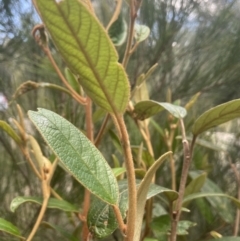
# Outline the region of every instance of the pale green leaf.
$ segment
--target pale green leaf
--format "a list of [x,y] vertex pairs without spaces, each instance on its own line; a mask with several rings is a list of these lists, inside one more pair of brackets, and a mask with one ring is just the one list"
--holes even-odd
[[19,229],[14,225],[11,223],[2,218],[0,218],[0,231],[5,232],[12,235],[17,237],[21,239],[21,240],[25,240],[25,238],[21,236]]
[[12,128],[9,124],[4,121],[0,120],[0,128],[4,130],[16,143],[21,144],[21,139],[18,135]]
[[135,24],[134,29],[134,37],[136,41],[137,42],[141,42],[147,39],[150,33],[150,31],[149,27],[148,27],[144,25]]
[[146,174],[144,178],[141,182],[139,188],[138,186],[137,195],[137,213],[135,221],[135,227],[134,240],[132,241],[139,241],[140,239],[142,224],[143,217],[146,200],[147,195],[149,187],[154,176],[157,170],[165,160],[165,159],[171,155],[172,155],[172,152],[167,152],[158,159],[149,169]]
[[143,120],[159,113],[165,109],[166,110],[175,117],[178,118],[184,118],[186,115],[187,114],[186,109],[180,106],[174,105],[170,103],[164,102],[158,102],[150,100],[146,100],[148,101],[142,101],[137,103],[134,107],[134,113],[137,119]]
[[112,24],[108,31],[108,33],[112,41],[115,46],[119,46],[123,44],[126,40],[127,36],[127,24],[125,20],[122,15],[123,14],[119,14],[119,16],[117,20]]
[[89,141],[85,135],[69,122],[55,113],[51,111],[39,108],[38,112],[30,111],[28,113],[30,118],[33,122],[47,143],[58,157],[63,165],[84,187],[104,201],[115,205],[118,201],[118,188],[116,179],[110,167],[98,149]]
[[75,91],[80,94],[80,86],[76,78],[73,74],[69,68],[65,68],[65,75],[68,82]]
[[121,64],[118,63],[118,56],[113,44],[106,31],[97,19],[95,15],[88,10],[84,4],[77,0],[66,0],[58,2],[54,0],[34,0],[35,5],[58,50],[73,73],[79,76],[79,82],[89,97],[97,104],[109,112],[124,112],[128,104],[130,94],[130,90],[127,76]]
[[[59,200],[55,198],[50,198],[48,202],[47,208],[54,209],[58,209],[67,212],[77,212],[79,211],[75,206],[64,200]],[[44,198],[38,197],[28,197],[20,196],[13,199],[10,205],[10,209],[12,212],[16,212],[15,211],[21,204],[29,202],[35,203],[41,205],[42,205],[43,199]]]
[[116,177],[117,177],[126,172],[126,168],[120,167],[116,167],[118,168],[113,168],[112,170],[115,176]]
[[195,122],[193,126],[192,132],[194,136],[196,136],[207,130],[211,128],[219,125],[238,117],[240,117],[240,99],[235,99],[237,100],[230,101],[226,103],[222,104],[210,109],[202,114]]

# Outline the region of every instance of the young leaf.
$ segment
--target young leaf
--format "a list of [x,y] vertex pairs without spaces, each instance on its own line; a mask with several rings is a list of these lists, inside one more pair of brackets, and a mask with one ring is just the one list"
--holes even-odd
[[75,91],[80,94],[80,86],[76,78],[73,74],[69,68],[65,68],[65,75],[68,82]]
[[180,106],[174,105],[170,103],[164,102],[158,102],[150,100],[146,100],[148,101],[142,101],[137,103],[134,107],[134,112],[137,118],[141,120],[143,120],[159,113],[165,109],[166,110],[175,117],[178,118],[184,118],[186,115],[187,114],[186,109]]
[[30,118],[37,128],[47,143],[51,148],[68,171],[86,188],[91,192],[107,203],[114,204],[118,203],[118,188],[116,179],[109,165],[98,150],[78,129],[65,119],[53,112],[48,110],[39,108],[37,112],[31,111],[27,112]]
[[150,34],[150,30],[149,27],[148,27],[144,25],[135,24],[134,31],[134,37],[136,41],[137,42],[141,42],[148,38],[149,34]]
[[[67,212],[77,212],[79,211],[76,207],[64,200],[59,200],[55,198],[50,198],[48,202],[47,208],[54,209],[58,209]],[[10,205],[10,209],[13,213],[21,204],[28,202],[36,203],[37,204],[42,205],[43,199],[39,197],[22,197],[20,196],[13,199]]]
[[240,117],[240,99],[235,99],[237,100],[230,101],[226,103],[222,104],[210,109],[202,114],[195,122],[193,126],[192,132],[194,136],[196,136],[207,130],[211,128],[219,125],[238,117]]
[[0,128],[4,130],[17,144],[20,144],[21,143],[21,139],[18,135],[12,128],[9,124],[4,121],[0,120]]
[[23,240],[25,240],[25,238],[21,236],[19,229],[17,227],[11,223],[2,218],[0,218],[0,231],[8,233],[19,238]]
[[113,23],[108,31],[108,33],[112,41],[115,46],[119,46],[123,44],[125,42],[127,35],[127,24],[125,20],[122,15],[123,14],[120,14],[117,20]]
[[141,182],[139,187],[137,191],[137,214],[135,222],[135,226],[134,241],[139,241],[140,239],[142,224],[143,217],[145,204],[146,203],[146,199],[149,187],[151,183],[152,179],[155,174],[155,173],[160,166],[167,157],[173,153],[171,152],[167,152],[158,159],[149,169],[146,174],[144,178]]
[[74,74],[79,75],[79,82],[89,97],[98,105],[109,112],[118,112],[123,113],[127,106],[130,94],[130,90],[127,76],[121,64],[118,63],[118,55],[106,31],[94,15],[88,10],[84,4],[77,0],[66,0],[58,2],[54,0],[34,0],[34,3],[46,27],[50,33],[54,42],[65,61]]

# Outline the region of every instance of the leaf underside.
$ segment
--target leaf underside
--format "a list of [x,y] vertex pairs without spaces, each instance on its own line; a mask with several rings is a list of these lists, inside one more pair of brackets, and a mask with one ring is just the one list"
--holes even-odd
[[159,113],[164,110],[166,110],[175,117],[178,118],[183,118],[186,116],[187,112],[183,107],[171,104],[172,103],[162,102],[158,102],[150,100],[144,100],[146,101],[141,101],[137,103],[134,107],[134,113],[136,118],[142,120],[146,119]]
[[30,111],[28,113],[30,118],[37,128],[47,143],[51,148],[68,171],[71,174],[86,188],[91,192],[107,203],[114,204],[118,203],[118,188],[116,179],[109,165],[95,146],[89,141],[85,135],[69,122],[60,116],[53,112],[48,110],[39,108],[38,112]]
[[235,99],[237,100],[230,101],[226,103],[222,104],[210,109],[201,115],[195,122],[193,126],[192,133],[196,136],[207,130],[211,128],[219,125],[236,118],[240,116],[240,99]]
[[34,0],[34,3],[46,27],[50,33],[53,40],[63,58],[69,67],[79,78],[79,82],[89,97],[98,105],[109,112],[118,112],[123,113],[127,106],[130,94],[130,90],[127,76],[121,64],[118,63],[118,55],[106,31],[93,14],[88,10],[84,4],[77,0],[68,0],[57,2],[53,0]]

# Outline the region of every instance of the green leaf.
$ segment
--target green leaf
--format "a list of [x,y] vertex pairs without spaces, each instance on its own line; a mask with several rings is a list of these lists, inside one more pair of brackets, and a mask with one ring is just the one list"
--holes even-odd
[[141,231],[142,227],[142,222],[143,218],[146,199],[149,187],[154,176],[157,170],[169,155],[172,155],[172,152],[167,152],[158,159],[148,170],[144,178],[141,182],[139,188],[138,186],[137,195],[137,213],[135,221],[135,226],[134,241],[136,241],[140,240]]
[[240,201],[237,199],[233,197],[223,193],[196,193],[189,195],[183,199],[183,205],[187,202],[198,198],[209,197],[207,198],[212,197],[222,197],[230,199],[235,204],[238,209],[240,209]]
[[119,46],[123,44],[126,40],[127,34],[127,24],[125,20],[122,15],[123,14],[119,14],[119,16],[117,20],[113,23],[108,31],[108,33],[112,41],[115,46]]
[[[153,231],[155,236],[158,237],[164,234],[169,234],[171,229],[171,223],[170,216],[168,215],[162,215],[162,216],[155,218],[151,224],[151,227]],[[184,220],[182,220],[178,222],[177,231],[177,235],[187,235],[188,233],[188,229],[191,227],[196,226],[196,223],[194,223],[190,221]]]
[[170,103],[164,102],[158,102],[150,100],[146,100],[148,101],[141,101],[137,103],[134,107],[134,113],[137,119],[143,120],[159,113],[165,109],[166,110],[175,117],[178,118],[184,118],[186,115],[187,114],[186,109],[180,106],[174,105]]
[[116,168],[113,168],[112,170],[115,176],[116,177],[117,177],[126,172],[126,168],[120,167]]
[[[216,197],[206,197],[207,201],[210,203],[211,207],[215,209],[219,215],[225,222],[229,223],[233,222],[234,218],[234,213],[233,206],[230,200],[226,198]],[[222,190],[212,181],[208,178],[207,178],[203,187],[201,191],[204,193],[215,193],[224,194]],[[188,174],[190,174],[190,176],[196,176],[197,172],[192,171]]]
[[68,82],[75,91],[80,94],[80,86],[76,78],[73,74],[69,68],[65,68],[65,75]]
[[2,218],[0,218],[0,231],[8,233],[19,238],[23,240],[25,240],[25,238],[21,236],[19,229],[17,227],[11,223]]
[[[230,237],[223,237],[219,240],[222,241],[240,241],[240,237],[228,236]],[[216,239],[209,239],[206,241],[216,241]],[[205,241],[207,240],[203,240],[201,241]]]
[[148,27],[144,25],[135,24],[134,29],[134,37],[136,41],[137,42],[141,42],[148,38],[149,34],[150,34],[150,30],[149,27]]
[[109,112],[124,112],[128,104],[130,94],[130,90],[127,76],[121,64],[118,63],[118,56],[114,46],[104,28],[97,19],[96,16],[89,11],[84,4],[77,0],[67,0],[58,2],[54,0],[34,0],[34,3],[39,13],[55,44],[63,58],[73,73],[79,76],[79,81],[84,90],[91,99],[98,105]]
[[210,109],[202,114],[195,122],[193,126],[192,132],[194,136],[196,136],[207,130],[211,128],[219,125],[238,117],[240,117],[240,99],[235,99],[237,100],[230,101],[226,103],[222,104]]
[[21,144],[21,139],[18,135],[12,128],[9,124],[4,121],[0,120],[0,128],[4,130],[17,144]]
[[79,238],[78,238],[74,236],[64,229],[62,228],[64,227],[60,227],[56,225],[46,222],[42,222],[41,225],[43,225],[48,228],[50,228],[56,231],[61,234],[64,238],[64,240],[69,241],[79,241]]
[[[58,209],[67,212],[77,212],[79,211],[75,206],[64,200],[59,200],[55,198],[50,198],[48,202],[47,208],[54,209]],[[13,213],[21,204],[28,202],[36,203],[37,204],[42,205],[43,199],[44,198],[38,197],[22,197],[20,196],[13,199],[10,205],[10,209]]]
[[[95,237],[102,238],[107,236],[114,232],[114,231],[118,226],[117,220],[116,220],[114,212],[111,206],[103,202],[97,198],[94,198],[91,204],[88,214],[87,221],[89,229]],[[128,207],[128,185],[127,180],[122,180],[118,182],[120,195],[119,198],[119,205],[121,213],[123,218],[125,218]],[[151,184],[148,191],[147,195],[147,199],[159,194],[162,194],[168,199],[174,200],[178,198],[178,194],[172,190],[153,184]],[[137,186],[139,186],[140,181],[137,179]]]
[[[207,175],[206,173],[202,173],[202,174],[192,180],[187,186],[184,193],[184,197],[186,197],[191,194],[200,192],[200,191],[204,184],[206,180],[206,175]],[[189,202],[187,202],[182,206],[187,207],[189,203]]]
[[51,148],[68,171],[70,173],[87,189],[102,200],[111,204],[116,204],[118,201],[118,188],[116,179],[110,167],[97,148],[89,141],[85,135],[69,122],[60,116],[53,112],[48,110],[39,108],[37,112],[31,111],[27,112],[30,118],[37,128],[47,143]]

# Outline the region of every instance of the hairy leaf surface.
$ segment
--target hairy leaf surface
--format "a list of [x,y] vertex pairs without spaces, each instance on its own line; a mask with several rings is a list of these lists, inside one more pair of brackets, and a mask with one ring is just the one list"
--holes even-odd
[[81,184],[91,192],[107,203],[114,204],[118,203],[118,188],[116,179],[110,167],[98,149],[89,141],[85,135],[78,130],[78,129],[65,119],[53,112],[48,110],[39,108],[38,112],[30,111],[28,113],[30,118],[33,122],[47,143],[51,148],[65,167]]

